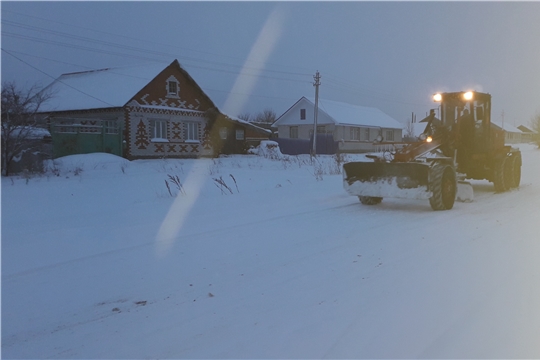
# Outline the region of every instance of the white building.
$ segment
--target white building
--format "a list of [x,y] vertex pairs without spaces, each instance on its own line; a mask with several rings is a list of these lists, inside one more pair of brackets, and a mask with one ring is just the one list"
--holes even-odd
[[[319,98],[318,105],[317,134],[332,134],[335,141],[340,141],[340,152],[366,152],[373,151],[377,148],[373,144],[378,135],[382,135],[383,143],[393,143],[402,141],[402,124],[380,110],[375,108],[353,105]],[[302,97],[276,120],[272,126],[278,130],[278,138],[297,139],[310,139],[313,133],[314,125],[315,100],[310,98]]]
[[500,121],[493,121],[492,119],[491,124],[497,128],[503,130],[505,135],[505,144],[512,144],[523,143],[529,141],[524,139],[524,132],[512,125],[507,123],[503,123]]

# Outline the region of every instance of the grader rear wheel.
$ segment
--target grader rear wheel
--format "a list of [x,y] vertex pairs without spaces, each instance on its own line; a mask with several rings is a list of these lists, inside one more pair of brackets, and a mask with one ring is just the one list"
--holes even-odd
[[506,158],[505,163],[504,175],[505,179],[505,183],[507,190],[512,189],[519,187],[521,179],[521,157],[518,155],[514,155]]
[[521,179],[521,156],[515,154],[511,156],[506,156],[497,162],[495,166],[494,173],[493,181],[495,189],[495,192],[499,193],[507,191],[511,189],[519,187]]
[[505,175],[505,171],[507,167],[506,163],[508,159],[504,157],[495,164],[493,183],[495,188],[495,192],[498,193],[504,192],[504,191],[508,190],[507,179]]

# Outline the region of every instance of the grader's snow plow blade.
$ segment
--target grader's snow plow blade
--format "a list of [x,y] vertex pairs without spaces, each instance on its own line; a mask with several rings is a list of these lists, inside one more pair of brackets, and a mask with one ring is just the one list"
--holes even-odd
[[349,194],[355,196],[380,197],[423,199],[428,199],[432,196],[428,185],[429,179],[429,165],[422,163],[399,163],[377,162],[351,162],[343,165],[344,187]]
[[472,187],[469,183],[462,181],[457,181],[456,174],[453,166],[444,162],[425,163],[409,162],[402,163],[380,162],[351,162],[343,165],[343,187],[350,195],[357,196],[363,204],[372,205],[380,203],[384,197],[414,199],[428,199],[433,210],[448,210],[452,208],[456,199],[462,201],[472,201]]

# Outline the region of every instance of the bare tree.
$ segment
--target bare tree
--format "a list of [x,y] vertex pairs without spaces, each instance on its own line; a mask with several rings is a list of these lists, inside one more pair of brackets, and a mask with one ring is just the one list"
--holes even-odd
[[238,117],[240,119],[248,122],[252,121],[252,117],[250,113],[246,112],[245,113],[239,114]]
[[258,114],[255,119],[255,122],[264,123],[268,123],[270,124],[276,121],[276,113],[272,109],[268,108]]
[[1,97],[1,140],[2,162],[2,172],[4,176],[9,176],[9,167],[11,163],[16,156],[20,156],[23,151],[27,150],[29,140],[35,137],[36,131],[37,114],[42,104],[51,98],[52,94],[50,91],[42,90],[39,86],[35,85],[26,90],[20,89],[15,82],[6,82],[2,84]]
[[407,119],[406,122],[404,129],[404,137],[403,135],[404,140],[409,141],[414,141],[415,139],[415,129],[413,121],[411,119]]

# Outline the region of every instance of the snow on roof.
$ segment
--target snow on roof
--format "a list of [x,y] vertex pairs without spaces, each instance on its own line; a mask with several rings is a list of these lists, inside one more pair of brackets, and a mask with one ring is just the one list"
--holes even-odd
[[508,123],[504,123],[504,124],[500,121],[493,121],[492,119],[491,123],[508,132],[522,133],[522,131],[512,125]]
[[[377,108],[354,105],[346,103],[323,99],[319,99],[318,102],[319,110],[323,111],[327,114],[337,123],[347,125],[367,126],[402,129],[404,125],[394,119]],[[314,104],[315,102],[314,98],[306,98],[306,99]]]
[[152,63],[150,64],[118,68],[111,68],[73,73],[63,74],[46,88],[53,90],[53,97],[42,106],[41,112],[121,107],[125,105],[132,97],[169,65],[165,63]]
[[258,126],[250,122],[244,120],[237,117],[226,115],[228,118],[234,122],[245,125],[245,126],[250,127],[255,130],[262,133],[265,133],[269,135],[272,133],[271,131]]
[[536,133],[536,131],[531,129],[528,127],[524,125],[520,125],[519,127],[518,125],[518,130],[519,128],[522,132],[527,133]]

